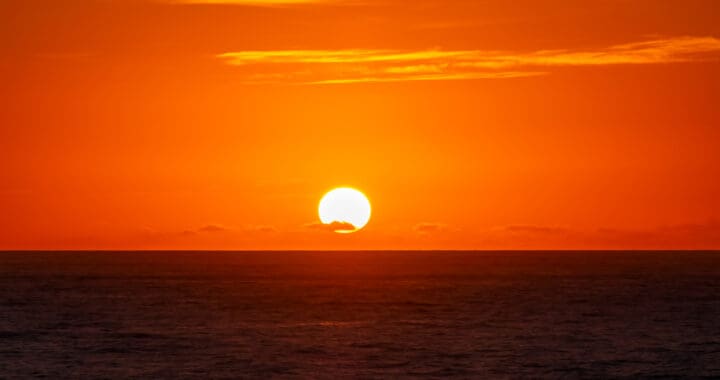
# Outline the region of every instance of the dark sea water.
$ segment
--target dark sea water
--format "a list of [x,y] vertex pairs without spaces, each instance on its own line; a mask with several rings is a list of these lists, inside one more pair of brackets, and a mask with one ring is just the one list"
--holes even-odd
[[124,252],[109,253],[51,252],[47,253],[0,253],[0,378],[291,378],[634,378],[720,378],[720,252],[296,252],[234,253]]

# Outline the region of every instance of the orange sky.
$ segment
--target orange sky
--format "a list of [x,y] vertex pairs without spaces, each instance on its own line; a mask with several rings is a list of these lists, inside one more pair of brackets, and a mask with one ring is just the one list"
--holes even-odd
[[[720,8],[716,0],[479,1],[465,0],[302,0],[168,1],[146,0],[0,0],[0,216],[0,249],[501,249],[720,248]],[[346,184],[365,191],[373,204],[373,216],[365,230],[342,236],[315,228],[318,200],[328,189]]]

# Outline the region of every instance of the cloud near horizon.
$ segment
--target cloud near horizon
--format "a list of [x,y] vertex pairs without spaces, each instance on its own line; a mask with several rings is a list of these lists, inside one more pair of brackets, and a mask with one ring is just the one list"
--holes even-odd
[[331,223],[323,223],[317,222],[306,224],[305,227],[314,230],[327,231],[331,232],[348,231],[353,231],[358,230],[352,223],[335,221]]
[[644,229],[628,229],[602,228],[587,230],[566,227],[535,225],[512,225],[496,228],[484,234],[481,240],[487,247],[541,249],[556,249],[560,247],[575,249],[703,249],[716,249],[720,244],[720,220],[710,220],[704,223],[670,225]]
[[429,234],[433,233],[442,232],[449,230],[449,226],[443,223],[438,223],[424,222],[416,225],[413,228],[414,231],[419,234]]
[[519,52],[468,50],[398,50],[376,49],[314,50],[275,50],[227,52],[216,56],[228,64],[242,69],[246,83],[332,84],[374,82],[481,79],[527,77],[547,74],[551,67],[654,64],[704,61],[718,58],[720,54],[720,39],[712,37],[678,37],[617,45],[595,50],[541,50],[530,52]]

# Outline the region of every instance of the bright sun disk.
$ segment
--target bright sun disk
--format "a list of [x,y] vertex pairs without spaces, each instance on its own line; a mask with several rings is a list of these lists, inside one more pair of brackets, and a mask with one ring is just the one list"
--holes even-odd
[[368,223],[371,213],[371,208],[370,203],[366,196],[361,192],[355,189],[346,187],[340,187],[332,190],[325,194],[320,202],[318,210],[321,222],[332,227],[334,232],[341,233],[349,233],[354,232],[362,228]]

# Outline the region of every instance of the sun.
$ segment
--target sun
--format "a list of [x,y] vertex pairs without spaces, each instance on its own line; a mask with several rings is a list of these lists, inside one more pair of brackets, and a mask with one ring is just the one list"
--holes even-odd
[[323,196],[319,204],[318,210],[320,219],[322,223],[328,225],[334,232],[341,233],[350,233],[358,231],[368,223],[371,213],[371,207],[368,198],[361,192],[355,189],[346,187],[342,187],[331,190]]

